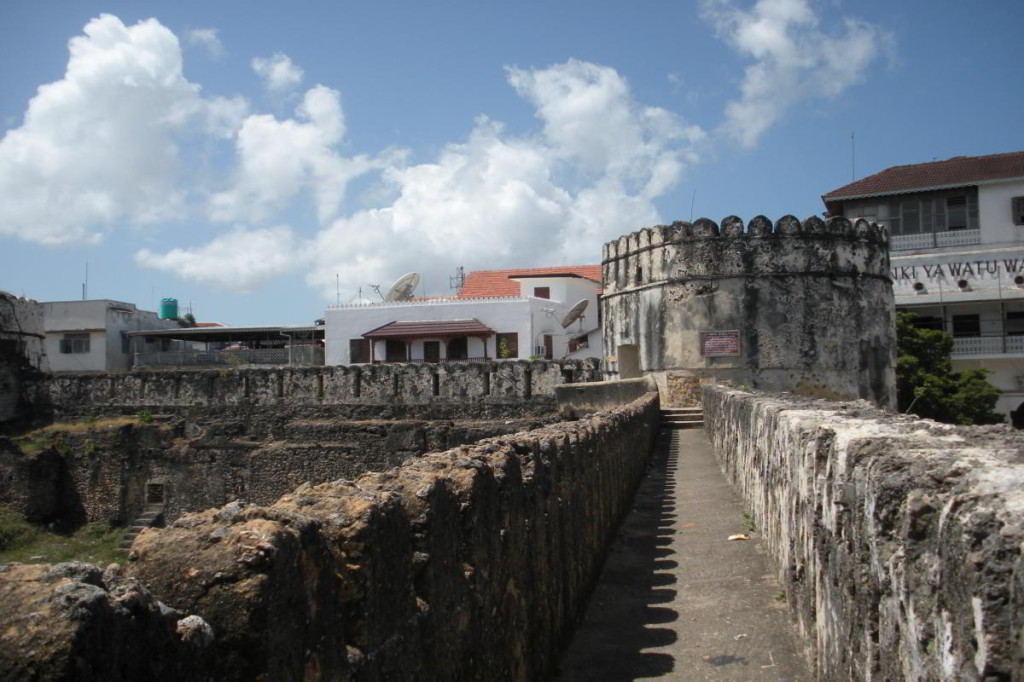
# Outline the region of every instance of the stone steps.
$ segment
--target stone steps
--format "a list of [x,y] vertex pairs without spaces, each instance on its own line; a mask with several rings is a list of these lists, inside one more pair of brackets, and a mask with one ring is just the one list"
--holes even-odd
[[690,406],[686,407],[667,407],[661,409],[661,428],[678,429],[703,428],[704,424],[702,407],[696,406]]
[[129,550],[137,536],[145,529],[153,526],[163,513],[164,507],[163,503],[156,503],[152,504],[147,504],[142,513],[137,516],[127,528],[127,531],[120,542],[119,549],[125,551]]

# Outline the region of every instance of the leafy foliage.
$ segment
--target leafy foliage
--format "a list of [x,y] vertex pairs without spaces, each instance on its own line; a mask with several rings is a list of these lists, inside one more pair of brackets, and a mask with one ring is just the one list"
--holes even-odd
[[953,336],[943,331],[922,328],[915,325],[915,315],[904,312],[897,312],[897,401],[899,410],[943,422],[962,425],[999,423],[1003,421],[1002,416],[993,410],[1000,394],[999,390],[986,381],[987,370],[975,369],[953,372],[950,356],[953,346]]

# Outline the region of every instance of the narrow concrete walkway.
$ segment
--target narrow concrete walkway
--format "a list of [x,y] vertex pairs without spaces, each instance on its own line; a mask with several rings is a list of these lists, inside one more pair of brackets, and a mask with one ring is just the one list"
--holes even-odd
[[[720,471],[702,429],[662,430],[650,470],[638,491],[633,510],[622,525],[582,624],[561,663],[558,680],[573,682],[603,682],[646,679],[709,681],[800,681],[810,679],[777,582],[760,545],[759,536],[745,516],[742,502]],[[750,541],[728,541],[733,534],[748,534]]]

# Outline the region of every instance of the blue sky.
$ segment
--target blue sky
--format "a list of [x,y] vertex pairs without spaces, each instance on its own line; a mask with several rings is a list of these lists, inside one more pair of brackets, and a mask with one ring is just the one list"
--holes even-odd
[[855,133],[855,172],[858,177],[900,164],[1024,149],[1024,96],[1018,28],[1024,21],[1024,3],[1014,0],[977,2],[778,0],[487,2],[76,2],[4,0],[0,13],[0,289],[42,300],[80,299],[88,262],[90,298],[114,298],[154,310],[161,297],[176,297],[201,320],[234,324],[308,324],[338,299],[345,303],[414,269],[424,275],[420,293],[444,295],[457,265],[469,270],[599,262],[601,243],[647,225],[699,217],[820,214],[820,194],[851,181],[851,132]]

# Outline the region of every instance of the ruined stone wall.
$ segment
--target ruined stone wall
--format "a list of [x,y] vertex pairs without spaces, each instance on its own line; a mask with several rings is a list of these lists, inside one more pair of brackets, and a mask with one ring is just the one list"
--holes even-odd
[[33,416],[25,396],[25,385],[37,371],[45,371],[48,367],[44,345],[43,306],[36,301],[15,297],[0,290],[0,426],[14,422],[31,420]]
[[795,615],[818,680],[1024,680],[1024,437],[1006,427],[956,427],[876,410],[863,402],[840,403],[731,390],[718,386],[704,389],[705,426],[725,472],[741,491],[765,537]]
[[147,484],[162,486],[165,521],[172,521],[185,513],[220,506],[237,499],[250,503],[269,504],[302,483],[356,478],[363,473],[388,469],[427,452],[438,451],[499,435],[534,428],[556,419],[555,415],[486,421],[369,420],[342,420],[325,414],[271,414],[269,409],[249,412],[220,410],[209,414],[170,418],[156,423],[88,426],[80,423],[71,429],[51,432],[48,445],[26,454],[13,441],[0,439],[0,504],[11,507],[33,522],[60,521],[69,525],[98,520],[127,525],[144,509]]
[[[355,480],[302,486],[266,508],[236,504],[179,518],[170,528],[146,530],[134,543],[126,570],[161,601],[192,616],[193,631],[213,633],[198,657],[190,649],[178,614],[164,621],[177,624],[179,656],[203,662],[200,671],[150,665],[145,679],[180,682],[319,679],[399,682],[426,680],[503,680],[529,682],[548,678],[599,573],[605,553],[646,466],[659,421],[657,394],[652,393],[619,409],[413,459],[390,471],[365,475]],[[26,575],[0,572],[0,606],[19,617],[35,609],[37,629],[78,603]],[[18,663],[32,656],[37,680],[85,679],[53,673],[31,638],[10,638],[0,646],[0,669],[21,670]],[[128,621],[127,613],[110,624],[94,612],[116,596],[106,582],[95,584],[89,603],[97,607],[77,611],[77,627],[95,637]],[[65,645],[57,655],[75,654],[79,666],[100,668],[89,656],[110,656],[109,647],[91,650]],[[175,645],[166,628],[154,628],[152,649],[162,654]],[[136,650],[147,651],[150,633],[141,631],[130,639]]]
[[[706,219],[644,229],[604,245],[602,315],[609,376],[625,378],[641,373],[655,376],[664,398],[686,401],[699,395],[699,381],[710,377],[766,390],[787,390],[834,398],[865,398],[884,406],[895,404],[893,295],[889,273],[888,239],[883,229],[863,221],[809,218],[802,222],[788,215],[774,224],[760,215],[745,226],[739,218],[728,217],[719,225]],[[702,355],[701,331],[736,332],[736,355]]]
[[344,366],[165,371],[137,371],[129,373],[59,374],[37,384],[34,400],[41,405],[49,404],[56,416],[81,414],[86,411],[154,409],[206,406],[418,405],[496,405],[538,402],[553,405],[554,386],[601,379],[596,359],[587,360],[395,364]]

